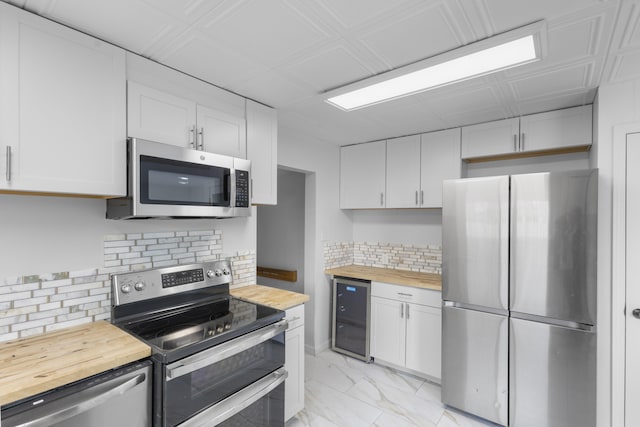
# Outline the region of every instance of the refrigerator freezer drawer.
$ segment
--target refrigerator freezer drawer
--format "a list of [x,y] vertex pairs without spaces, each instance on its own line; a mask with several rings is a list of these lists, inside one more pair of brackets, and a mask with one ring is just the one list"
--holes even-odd
[[510,425],[520,427],[596,427],[596,333],[561,327],[530,321],[511,318],[510,365]]
[[448,180],[443,182],[443,209],[442,213],[443,259],[443,286],[442,299],[446,300],[503,310],[508,310],[509,204],[509,176]]
[[502,425],[508,425],[508,317],[477,311],[445,306],[443,310],[442,375],[442,403]]

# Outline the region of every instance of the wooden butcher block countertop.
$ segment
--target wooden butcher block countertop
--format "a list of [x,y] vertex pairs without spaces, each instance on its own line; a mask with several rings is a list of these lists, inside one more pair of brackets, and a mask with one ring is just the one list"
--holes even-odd
[[289,291],[261,285],[248,285],[230,290],[231,296],[251,302],[268,306],[282,310],[286,310],[309,301],[310,297],[304,294]]
[[340,267],[325,270],[325,273],[330,275],[354,278],[414,287],[440,291],[442,290],[441,275],[429,273],[424,273],[393,269],[355,265]]
[[150,356],[152,350],[140,341],[113,325],[104,321],[95,322],[0,344],[0,406],[41,393]]

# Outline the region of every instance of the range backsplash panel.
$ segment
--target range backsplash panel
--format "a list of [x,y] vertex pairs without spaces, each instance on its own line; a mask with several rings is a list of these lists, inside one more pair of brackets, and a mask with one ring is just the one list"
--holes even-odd
[[104,266],[84,270],[28,275],[0,279],[0,342],[21,338],[67,327],[100,320],[110,320],[111,288],[110,273],[123,272],[227,258],[231,260],[233,275],[232,288],[256,282],[256,250],[248,250],[229,255],[223,253],[222,230],[193,230],[187,231],[149,233],[133,233],[109,235],[104,237]]

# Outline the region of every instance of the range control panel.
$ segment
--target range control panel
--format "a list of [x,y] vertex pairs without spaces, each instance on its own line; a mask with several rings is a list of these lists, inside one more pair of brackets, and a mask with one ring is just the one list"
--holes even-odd
[[112,275],[112,302],[115,306],[134,302],[214,286],[231,284],[232,274],[229,261],[223,260],[204,263],[145,270],[128,273]]

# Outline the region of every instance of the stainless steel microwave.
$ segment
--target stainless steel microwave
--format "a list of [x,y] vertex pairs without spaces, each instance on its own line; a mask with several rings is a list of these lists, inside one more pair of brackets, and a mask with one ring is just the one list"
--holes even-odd
[[182,218],[220,218],[250,216],[251,211],[250,202],[250,161],[222,155],[134,138],[129,138],[127,142],[127,197],[111,199],[107,200],[106,218],[111,219]]

